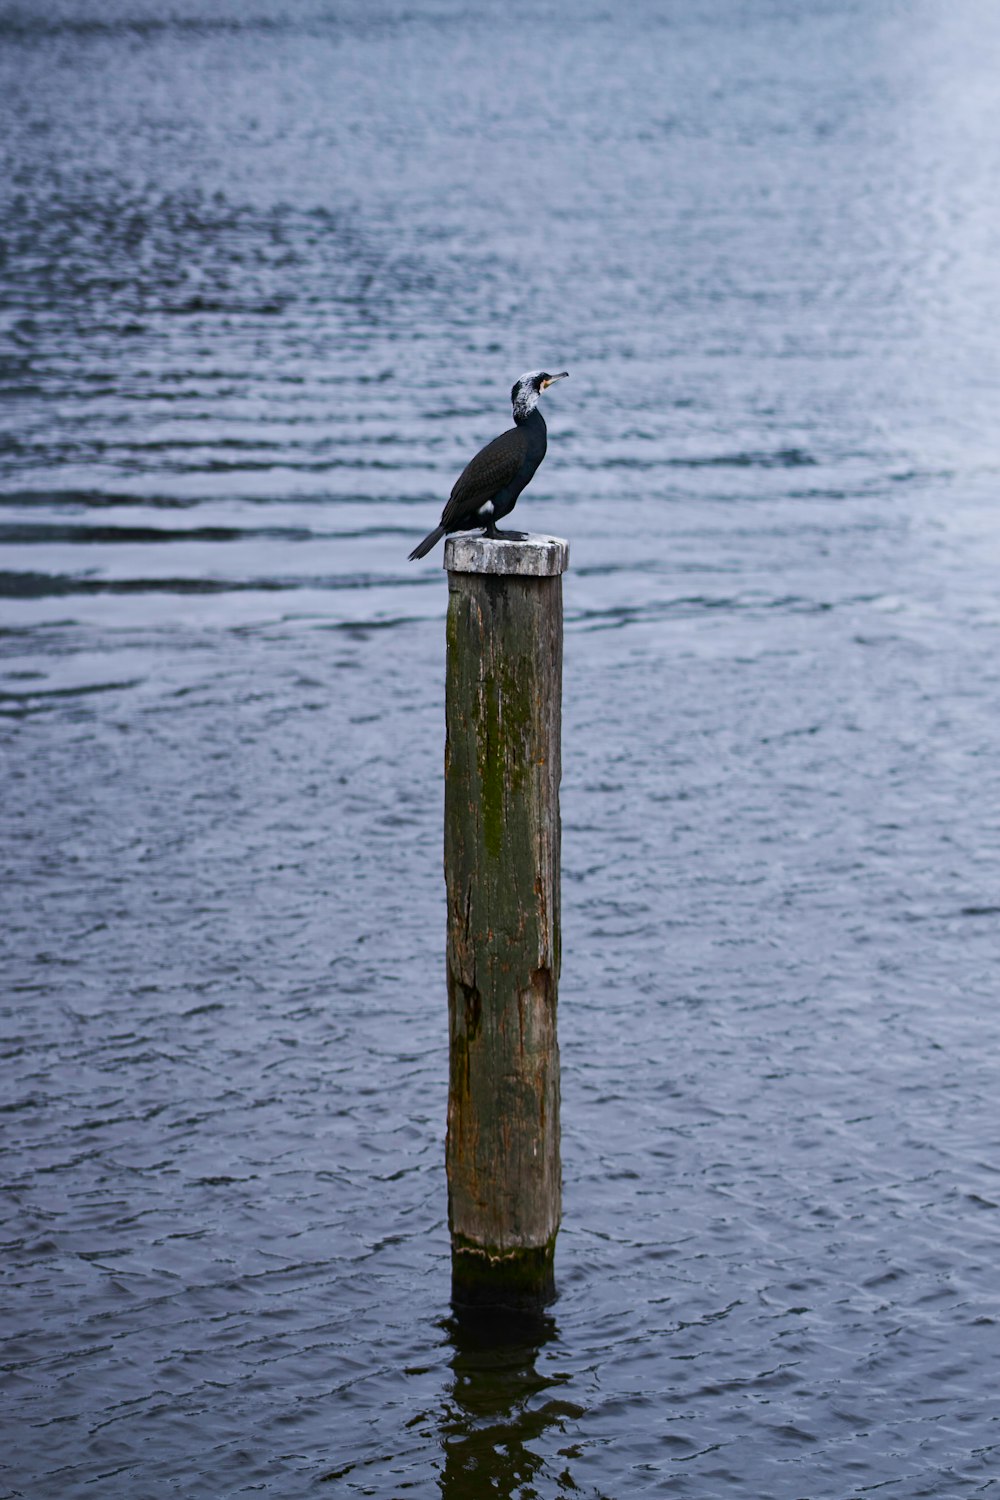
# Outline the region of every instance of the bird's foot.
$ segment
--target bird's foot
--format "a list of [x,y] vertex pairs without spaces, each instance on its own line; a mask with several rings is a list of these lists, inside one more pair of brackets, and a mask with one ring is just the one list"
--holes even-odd
[[506,531],[502,531],[495,527],[487,527],[484,532],[484,536],[488,539],[506,541],[523,541],[527,540],[529,534],[523,532],[510,530]]

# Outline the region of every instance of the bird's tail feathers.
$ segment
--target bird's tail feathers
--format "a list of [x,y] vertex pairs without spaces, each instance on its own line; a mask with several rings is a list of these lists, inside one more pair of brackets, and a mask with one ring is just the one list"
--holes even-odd
[[409,560],[420,559],[430,552],[445,533],[445,528],[439,525],[422,540],[409,555]]

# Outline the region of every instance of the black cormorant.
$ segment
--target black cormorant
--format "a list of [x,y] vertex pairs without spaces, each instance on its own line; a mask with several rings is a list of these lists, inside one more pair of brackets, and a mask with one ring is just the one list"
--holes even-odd
[[485,526],[485,537],[508,540],[523,540],[523,532],[499,532],[495,523],[511,512],[520,494],[530,481],[545,455],[547,443],[546,423],[537,405],[540,394],[556,381],[567,377],[568,372],[551,375],[543,370],[521,375],[512,388],[511,396],[515,426],[486,445],[469,463],[456,482],[442,513],[440,524],[409,554],[410,560],[425,556],[446,533]]

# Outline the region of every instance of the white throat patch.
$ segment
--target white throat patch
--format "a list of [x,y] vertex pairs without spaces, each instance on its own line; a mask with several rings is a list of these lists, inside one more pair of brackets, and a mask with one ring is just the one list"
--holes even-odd
[[513,407],[515,416],[527,416],[536,407],[539,397],[539,393],[533,383],[542,372],[538,370],[524,373],[517,381],[514,388]]

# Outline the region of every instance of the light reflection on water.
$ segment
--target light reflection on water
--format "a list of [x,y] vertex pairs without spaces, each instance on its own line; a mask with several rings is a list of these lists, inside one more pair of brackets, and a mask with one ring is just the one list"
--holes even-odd
[[[5,1083],[6,1488],[9,1495],[307,1493],[550,1496],[973,1496],[993,1484],[1000,800],[997,782],[996,421],[993,12],[985,6],[637,5],[625,16],[559,1],[494,17],[451,4],[282,7],[62,0],[44,13],[0,4],[0,465],[0,709]],[[567,535],[561,1030],[565,1193],[556,1307],[536,1326],[486,1330],[450,1316],[443,1150],[446,1047],[440,838],[444,582],[437,562],[405,563],[471,451],[505,425],[512,376],[545,361],[572,374],[549,398],[550,455],[515,515],[518,525]]]

